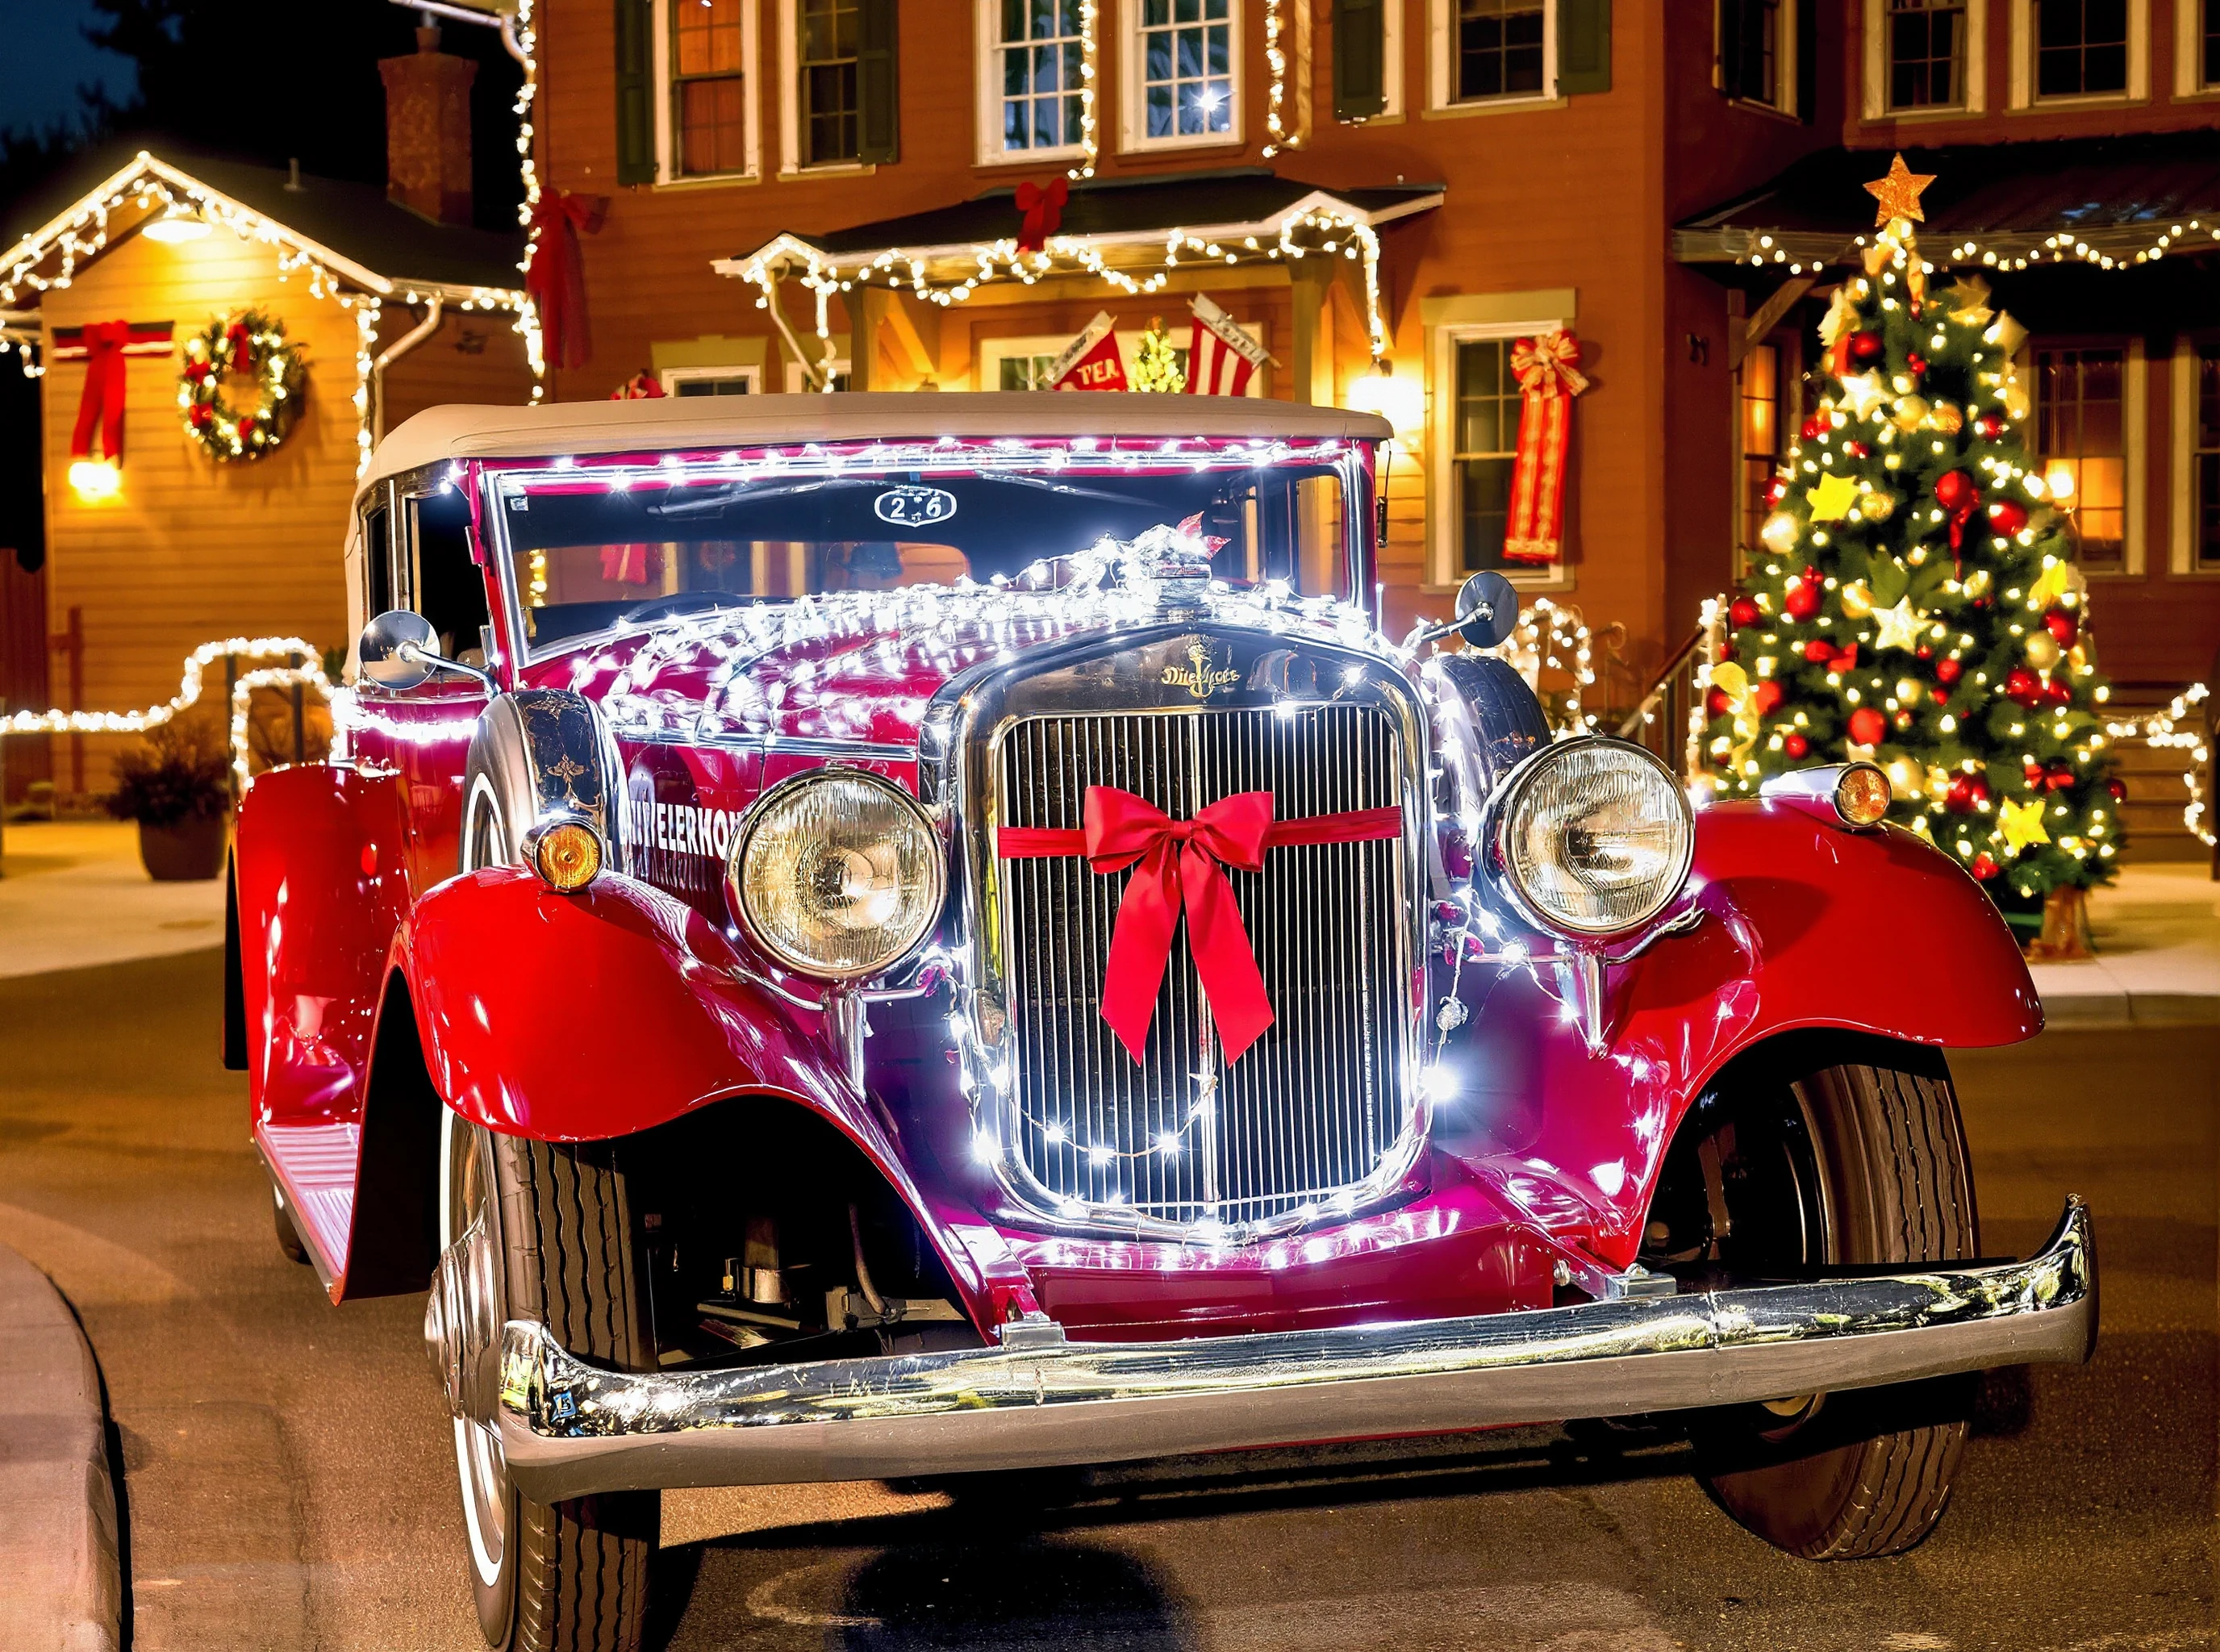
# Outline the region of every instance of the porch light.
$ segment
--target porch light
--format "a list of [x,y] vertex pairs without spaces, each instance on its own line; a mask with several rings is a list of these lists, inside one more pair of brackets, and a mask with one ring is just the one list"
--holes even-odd
[[68,478],[71,487],[79,498],[89,503],[114,497],[121,489],[120,467],[110,459],[88,459],[73,460],[69,469]]
[[1350,409],[1372,414],[1386,419],[1394,428],[1398,440],[1407,447],[1423,420],[1423,389],[1414,379],[1399,379],[1394,375],[1392,360],[1383,358],[1378,362],[1376,371],[1352,380],[1346,397]]
[[203,239],[210,233],[212,226],[195,211],[174,203],[165,213],[145,225],[141,233],[148,239],[164,244],[179,244]]

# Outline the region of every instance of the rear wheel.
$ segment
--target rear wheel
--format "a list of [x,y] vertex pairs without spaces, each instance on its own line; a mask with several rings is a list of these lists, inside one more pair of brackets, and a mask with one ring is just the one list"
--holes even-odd
[[[446,1113],[443,1120],[442,1231],[446,1244],[483,1223],[503,1265],[495,1271],[502,1298],[495,1318],[542,1319],[563,1346],[589,1359],[627,1369],[648,1368],[650,1350],[623,1181],[604,1144],[555,1145],[494,1134]],[[659,1499],[653,1492],[603,1495],[549,1506],[523,1498],[508,1481],[497,1433],[477,1421],[458,1420],[452,1426],[474,1591],[485,1642],[507,1652],[628,1652],[640,1644],[646,1609],[649,1561],[659,1532]]]
[[[1712,1098],[1676,1146],[1649,1233],[1651,1264],[1744,1279],[1787,1278],[1827,1268],[1965,1260],[1979,1255],[1977,1216],[1955,1096],[1941,1059],[1903,1052],[1904,1066],[1851,1063],[1828,1067],[1793,1082],[1765,1081]],[[1746,1528],[1787,1552],[1818,1561],[1902,1554],[1924,1540],[1941,1518],[1961,1455],[1975,1384],[1971,1376],[1899,1387],[1810,1395],[1705,1414],[1692,1429],[1701,1481],[1723,1508]]]

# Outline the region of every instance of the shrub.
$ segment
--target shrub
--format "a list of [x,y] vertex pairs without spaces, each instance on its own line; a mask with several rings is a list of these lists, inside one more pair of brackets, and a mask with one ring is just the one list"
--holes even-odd
[[229,755],[223,718],[214,708],[197,707],[148,731],[138,745],[116,759],[116,789],[104,801],[114,817],[158,827],[177,826],[189,820],[221,817],[230,805]]

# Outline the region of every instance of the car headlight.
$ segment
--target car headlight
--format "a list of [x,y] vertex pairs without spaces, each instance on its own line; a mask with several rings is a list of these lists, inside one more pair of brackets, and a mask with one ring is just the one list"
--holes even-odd
[[796,776],[773,788],[749,811],[730,852],[726,876],[728,903],[752,939],[785,967],[827,980],[853,980],[882,973],[920,944],[939,914],[945,890],[945,867],[939,837],[920,806],[898,786],[869,771],[831,768]]
[[1670,902],[1687,879],[1693,851],[1693,807],[1671,771],[1656,756],[1631,744],[1595,736],[1545,746],[1508,774],[1491,806],[1497,857],[1509,891],[1525,914],[1548,929],[1574,936],[1599,938],[1621,934],[1649,921]]

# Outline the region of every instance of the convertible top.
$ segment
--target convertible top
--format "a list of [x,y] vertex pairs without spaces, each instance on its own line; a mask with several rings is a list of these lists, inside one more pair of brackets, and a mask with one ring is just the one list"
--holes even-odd
[[843,392],[557,402],[529,407],[450,404],[427,409],[402,422],[377,447],[361,482],[365,486],[442,459],[548,458],[672,448],[710,448],[822,441],[932,437],[1227,437],[1296,439],[1388,439],[1393,427],[1377,415],[1263,398],[1096,393]]

